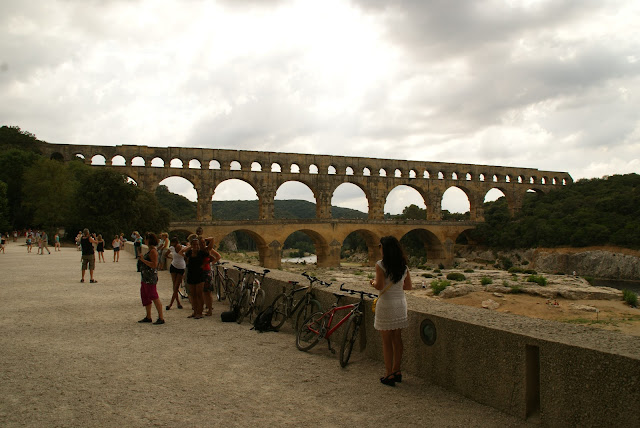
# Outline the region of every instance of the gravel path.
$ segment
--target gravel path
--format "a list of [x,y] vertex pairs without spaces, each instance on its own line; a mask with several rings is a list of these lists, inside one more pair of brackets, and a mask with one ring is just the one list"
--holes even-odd
[[[382,363],[369,360],[356,353],[347,369],[341,369],[337,359],[321,344],[309,353],[298,352],[290,326],[279,333],[260,333],[250,330],[249,324],[222,324],[219,315],[227,306],[216,303],[213,316],[199,320],[187,319],[189,309],[167,311],[165,325],[137,324],[144,315],[139,296],[139,277],[132,254],[122,253],[120,263],[112,263],[112,251],[105,252],[107,263],[96,265],[96,284],[80,283],[80,253],[70,247],[49,255],[27,254],[25,246],[9,243],[5,254],[0,254],[1,277],[0,282],[0,324],[2,331],[0,338],[0,424],[4,427],[124,427],[155,426],[159,427],[202,426],[345,426],[521,427],[529,424],[405,374],[406,381],[394,388],[381,385],[378,379],[383,370]],[[170,276],[161,271],[158,289],[164,306],[170,300]]]

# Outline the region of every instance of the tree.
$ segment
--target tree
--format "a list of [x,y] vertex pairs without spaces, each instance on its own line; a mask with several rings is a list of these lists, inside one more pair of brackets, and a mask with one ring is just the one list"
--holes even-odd
[[23,198],[27,198],[31,195],[25,195],[22,188],[23,184],[23,178],[25,171],[31,168],[39,157],[36,153],[13,148],[3,149],[0,153],[0,180],[7,183],[8,220],[13,226],[13,228],[21,228],[30,226],[32,222],[32,214],[29,209],[22,204]]
[[35,163],[33,167],[28,169],[24,174],[23,192],[29,196],[23,201],[23,205],[29,208],[33,214],[34,225],[47,229],[62,226],[69,217],[73,204],[77,183],[73,174],[63,163],[56,161],[40,158]]
[[4,233],[10,229],[7,193],[7,189],[8,187],[6,183],[0,181],[0,233]]

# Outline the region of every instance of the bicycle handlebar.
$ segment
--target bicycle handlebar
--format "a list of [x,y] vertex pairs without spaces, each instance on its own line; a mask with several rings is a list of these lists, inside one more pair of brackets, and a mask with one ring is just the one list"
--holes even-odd
[[312,285],[314,282],[318,282],[326,287],[328,287],[332,285],[332,283],[326,282],[321,280],[316,277],[308,275],[305,271],[301,275],[306,277],[310,282]]
[[350,294],[360,294],[362,299],[365,295],[371,298],[375,298],[379,296],[378,295],[364,291],[357,290],[344,288],[344,283],[340,285],[340,290],[343,291],[347,292]]

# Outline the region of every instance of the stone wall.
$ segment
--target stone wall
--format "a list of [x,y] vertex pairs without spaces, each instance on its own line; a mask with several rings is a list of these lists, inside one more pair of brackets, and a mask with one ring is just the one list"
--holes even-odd
[[[412,376],[419,376],[430,382],[506,413],[550,427],[562,426],[583,427],[601,426],[624,427],[637,426],[640,397],[640,338],[580,326],[535,319],[407,296],[410,326],[403,331],[404,349],[403,365],[408,382]],[[373,329],[371,302],[367,301],[364,333],[367,345],[364,351],[367,357],[381,361],[380,371],[383,372],[380,334]],[[305,281],[292,273],[274,271],[266,277],[263,286],[267,293],[266,301],[270,303],[290,279]],[[434,326],[435,339],[430,346],[422,340],[420,333],[424,324]],[[331,291],[316,290],[323,307],[330,307],[336,300]],[[124,249],[133,253],[133,246],[128,242]],[[348,296],[343,302],[357,301]],[[339,349],[339,340],[333,344]]]

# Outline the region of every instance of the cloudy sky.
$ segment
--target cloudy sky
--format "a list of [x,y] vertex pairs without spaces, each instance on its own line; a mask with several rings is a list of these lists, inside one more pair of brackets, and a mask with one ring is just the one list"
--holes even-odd
[[[0,15],[0,125],[16,125],[48,142],[70,144],[178,146],[293,152],[528,167],[569,172],[576,179],[640,171],[640,2],[636,0],[505,0],[485,1],[437,0],[223,0],[211,1],[189,0],[1,0]],[[398,211],[416,196],[399,190],[389,211]],[[336,195],[334,203],[358,208],[349,189]],[[278,198],[300,194],[294,185],[278,193]],[[176,182],[172,190],[185,192]],[[231,191],[221,189],[216,199]]]

